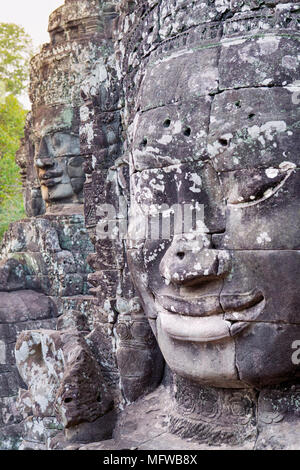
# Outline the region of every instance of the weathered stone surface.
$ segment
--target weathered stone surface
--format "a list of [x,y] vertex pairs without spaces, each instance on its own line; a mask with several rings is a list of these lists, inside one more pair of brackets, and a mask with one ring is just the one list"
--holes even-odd
[[49,298],[42,294],[32,291],[23,290],[23,291],[17,293],[13,292],[9,293],[1,292],[0,295],[1,302],[0,313],[0,323],[7,323],[11,324],[19,322],[24,322],[30,320],[36,320],[47,319],[55,316],[55,307]]
[[207,140],[211,102],[210,97],[206,98],[199,98],[190,103],[188,108],[184,102],[159,107],[137,114],[135,118],[133,139],[132,156],[134,167],[137,171],[149,168],[163,167],[178,164],[184,162],[207,159],[206,144]]
[[[297,325],[285,325],[281,323],[264,323],[259,321],[253,323],[246,329],[244,333],[236,338],[236,362],[240,377],[242,381],[249,385],[259,389],[271,385],[287,381],[296,382],[300,374],[299,365],[293,363],[292,356],[294,352],[292,346],[294,342],[298,340],[300,332],[300,327]],[[250,355],[248,351],[251,351]]]
[[[299,276],[299,252],[290,250],[277,250],[239,251],[232,251],[232,269],[231,273],[224,283],[220,298],[226,319],[236,321],[266,322],[295,325],[299,325],[300,321],[299,314],[299,296],[297,287]],[[283,290],[282,288],[283,278],[287,281]],[[241,309],[241,305],[245,305],[245,309]]]
[[29,389],[25,397],[20,401],[26,403],[30,400],[31,412],[38,417],[52,417],[56,415],[58,419],[66,428],[81,424],[83,422],[92,422],[105,413],[111,405],[110,393],[103,380],[99,365],[93,357],[85,341],[76,331],[68,330],[60,332],[41,330],[24,332],[19,336],[16,346],[16,359],[18,368]]
[[263,450],[285,449],[290,450],[299,450],[299,384],[291,387],[283,387],[273,390],[267,390],[261,393],[259,397],[258,419],[259,433],[256,449]]
[[[253,88],[225,91],[214,98],[211,114],[211,122],[208,140],[208,154],[218,171],[225,171],[239,169],[261,167],[269,168],[273,166],[277,167],[284,162],[290,162],[297,166],[299,165],[299,158],[295,151],[293,143],[299,138],[299,132],[297,124],[299,117],[299,107],[295,99],[295,89],[286,87],[276,87],[272,88]],[[264,105],[268,101],[268,108]]]
[[299,64],[294,58],[299,47],[299,36],[295,36],[285,37],[279,34],[267,34],[257,38],[246,38],[241,42],[236,43],[235,39],[229,40],[223,43],[219,65],[220,75],[220,81],[219,85],[220,89],[253,87],[256,86],[290,86],[299,79]]
[[[193,109],[192,102],[197,100],[201,97],[205,97],[205,101],[209,101],[206,96],[218,89],[218,58],[220,51],[218,47],[203,50],[194,51],[192,62],[190,59],[191,50],[181,50],[175,61],[171,54],[153,60],[149,65],[139,91],[137,106],[139,106],[143,111],[165,105],[171,105],[178,102],[189,102],[189,113]],[[184,105],[177,108],[179,112],[184,113]],[[170,112],[171,108],[161,112]],[[198,124],[191,119],[194,125]],[[160,83],[160,88],[155,84]]]
[[141,396],[150,392],[158,386],[162,379],[164,368],[164,362],[148,322],[141,307],[139,302],[133,302],[128,305],[124,301],[120,301],[117,305],[119,312],[118,322],[116,326],[117,345],[116,358],[121,377],[121,384],[123,395],[128,402],[133,402]]

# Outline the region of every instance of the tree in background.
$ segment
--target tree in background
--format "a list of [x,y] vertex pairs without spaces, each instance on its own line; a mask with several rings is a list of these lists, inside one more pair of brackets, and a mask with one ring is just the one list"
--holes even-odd
[[15,156],[20,144],[20,140],[23,136],[24,125],[27,112],[23,108],[17,99],[27,86],[29,73],[29,62],[32,50],[31,39],[25,32],[23,28],[14,24],[0,23],[0,240],[10,223],[24,217],[25,213],[23,205],[22,190],[19,169],[15,162]]
[[0,23],[0,81],[5,84],[6,92],[18,97],[27,86],[28,78],[29,61],[32,54],[32,44],[31,39],[25,32],[23,28],[15,24],[9,23]]

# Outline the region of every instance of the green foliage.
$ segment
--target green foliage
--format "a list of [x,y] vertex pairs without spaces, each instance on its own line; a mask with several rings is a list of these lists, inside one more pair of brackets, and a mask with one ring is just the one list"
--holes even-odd
[[28,79],[28,67],[33,48],[30,37],[26,34],[23,28],[12,23],[0,23],[0,80],[5,86],[7,92],[17,96],[26,88]]
[[20,144],[20,140],[23,135],[26,113],[18,101],[17,96],[21,94],[26,88],[28,80],[29,61],[32,53],[32,45],[30,37],[26,34],[23,28],[14,24],[6,23],[0,23],[0,240],[10,223],[24,217],[25,213],[23,205],[22,190],[19,169],[15,162],[15,156]]
[[9,198],[6,198],[0,206],[0,242],[5,232],[8,230],[10,223],[23,219],[26,216],[23,203],[23,199],[21,190],[18,190],[14,195]]
[[25,215],[23,204],[22,189],[19,172],[19,168],[15,162],[15,154],[19,147],[24,127],[26,115],[26,111],[22,107],[14,96],[10,95],[6,98],[4,103],[0,104],[0,239],[10,223],[21,218]]

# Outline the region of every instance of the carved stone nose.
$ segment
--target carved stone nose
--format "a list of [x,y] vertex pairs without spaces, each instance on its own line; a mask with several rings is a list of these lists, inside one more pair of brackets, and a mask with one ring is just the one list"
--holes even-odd
[[182,237],[174,239],[172,244],[166,252],[160,263],[160,272],[167,282],[179,285],[191,286],[203,282],[220,278],[230,271],[230,256],[228,252],[224,250],[220,250],[212,249],[210,239],[205,235],[195,239],[188,240]]
[[44,137],[41,142],[38,150],[38,154],[35,163],[38,168],[43,169],[48,167],[52,167],[54,164],[54,160],[50,151],[49,150],[48,142],[46,137]]
[[49,167],[53,167],[54,165],[54,160],[51,158],[41,158],[39,157],[35,162],[36,166],[41,169],[44,169]]

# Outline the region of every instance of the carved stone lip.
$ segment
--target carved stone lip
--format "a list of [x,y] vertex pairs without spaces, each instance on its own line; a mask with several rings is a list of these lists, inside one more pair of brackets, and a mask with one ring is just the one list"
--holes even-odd
[[54,178],[50,179],[50,178],[48,179],[42,179],[41,184],[44,186],[48,187],[52,187],[59,184],[61,182],[61,178]]
[[240,315],[244,318],[243,312],[259,304],[264,303],[264,296],[262,292],[258,289],[254,289],[251,291],[246,293],[226,294],[221,294],[220,301],[222,308],[226,315],[230,316],[231,314],[235,318]]
[[265,300],[261,292],[254,290],[251,294],[254,294],[251,301],[249,297],[251,293],[226,296],[226,300],[230,301],[227,306],[232,310],[227,312],[222,310],[223,314],[214,314],[206,312],[200,313],[198,311],[198,316],[194,315],[189,315],[179,312],[170,311],[170,304],[168,309],[164,308],[161,302],[156,301],[159,319],[162,328],[170,337],[179,341],[192,342],[210,342],[223,340],[234,337],[251,325],[251,322],[257,321],[265,306]]
[[169,295],[165,295],[155,294],[158,305],[159,304],[166,310],[173,314],[177,314],[189,316],[208,316],[220,313],[223,313],[222,307],[221,307],[219,295],[207,295],[199,297],[191,298],[178,297]]
[[63,174],[63,171],[60,169],[50,169],[44,173],[40,174],[40,179],[42,184],[46,186],[52,186],[59,183]]
[[156,300],[163,308],[171,313],[189,316],[208,316],[220,313],[230,314],[232,316],[232,320],[245,319],[245,311],[256,305],[264,300],[262,292],[257,289],[252,290],[252,291],[245,293],[222,295],[205,295],[193,298],[187,297],[155,294]]
[[41,176],[41,184],[47,187],[51,187],[56,185],[60,183],[61,182],[61,178],[63,174],[63,171],[61,170],[57,170],[53,169],[46,172],[42,175]]
[[230,331],[231,323],[228,321],[223,320],[222,316],[216,315],[201,317],[189,317],[176,314],[175,315],[161,309],[158,318],[160,322],[162,330],[175,340],[187,342],[198,342],[203,343],[223,340],[231,337]]

